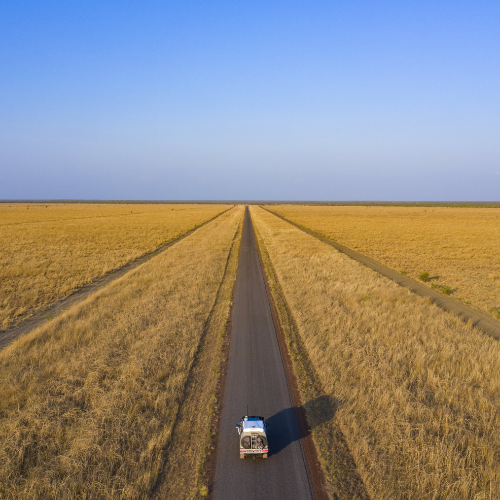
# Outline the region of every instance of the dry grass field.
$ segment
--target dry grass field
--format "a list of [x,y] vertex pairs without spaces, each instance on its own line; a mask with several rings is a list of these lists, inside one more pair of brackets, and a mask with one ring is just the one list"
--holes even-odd
[[[227,263],[234,248],[244,209],[237,206],[156,257],[110,284],[56,318],[16,341],[0,353],[0,499],[50,498],[106,498],[135,499],[150,496],[157,486],[179,478],[161,477],[166,466],[194,477],[197,471],[181,463],[171,465],[173,458],[181,462],[186,458],[168,448],[173,436],[179,429],[176,423],[184,401],[185,389],[189,385],[194,361],[213,328],[220,334],[227,318],[230,300],[225,297],[221,304],[219,295],[229,272],[234,283],[235,266]],[[206,441],[207,426],[198,429],[195,425],[189,432],[198,432],[198,456],[189,455],[189,465],[202,459],[202,446]],[[206,413],[208,405],[197,410]],[[197,414],[190,415],[196,423]]]
[[0,204],[0,238],[2,250],[0,254],[0,328],[7,328],[18,320],[42,308],[63,298],[79,287],[176,238],[228,208],[224,205],[164,204]]
[[[337,428],[341,431],[372,499],[500,499],[500,344],[424,299],[414,295],[321,242],[260,208],[253,207],[252,215],[270,275],[276,277],[271,283],[292,355],[306,411],[326,474],[331,497],[352,498],[341,494],[339,479],[343,473],[338,467]],[[278,299],[281,292],[287,304]]]
[[370,257],[394,269],[417,279],[423,274],[422,278],[427,279],[427,285],[500,318],[500,208],[444,207],[352,206],[312,206],[282,205],[266,207],[285,217],[320,234]]

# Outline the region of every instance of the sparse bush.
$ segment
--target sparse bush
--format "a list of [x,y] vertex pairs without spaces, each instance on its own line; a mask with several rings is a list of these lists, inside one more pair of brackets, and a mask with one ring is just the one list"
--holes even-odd
[[400,274],[403,275],[407,275],[407,271],[405,270],[400,270]]
[[439,286],[437,283],[431,283],[431,287],[432,289],[436,289],[440,287]]
[[429,274],[428,272],[424,272],[419,275],[419,279],[423,282],[427,282],[429,279]]
[[450,295],[452,292],[452,291],[451,287],[447,286],[443,286],[440,291],[444,294],[446,295]]
[[489,309],[489,312],[493,313],[496,318],[496,319],[500,319],[500,307],[493,307]]

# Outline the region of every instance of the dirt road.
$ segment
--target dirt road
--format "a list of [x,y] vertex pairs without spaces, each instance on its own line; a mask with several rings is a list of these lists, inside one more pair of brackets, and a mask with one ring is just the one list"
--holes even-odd
[[398,284],[407,288],[412,292],[423,297],[428,297],[431,301],[444,310],[455,314],[465,322],[471,321],[472,325],[478,328],[488,335],[496,339],[500,340],[500,321],[496,320],[487,314],[466,305],[450,297],[444,295],[407,276],[402,275],[398,272],[368,257],[340,244],[318,234],[272,211],[262,207],[263,208],[277,217],[324,242],[353,259],[370,268],[390,279]]
[[[210,496],[216,500],[229,499],[311,499],[312,495],[294,410],[291,399],[285,372],[255,241],[252,223],[247,208],[242,238],[240,259],[233,306],[231,341],[227,379],[219,433],[215,480]],[[253,415],[263,415],[268,423],[268,434],[270,454],[268,459],[239,459],[239,443],[236,425],[247,412]]]
[[165,244],[153,251],[145,254],[119,268],[112,271],[107,274],[76,290],[67,297],[58,302],[27,318],[19,324],[7,330],[0,330],[0,350],[4,348],[20,336],[25,334],[51,319],[78,303],[82,301],[92,293],[116,280],[128,272],[143,264],[188,236],[198,229],[204,226],[222,215],[232,208],[230,208],[210,219]]

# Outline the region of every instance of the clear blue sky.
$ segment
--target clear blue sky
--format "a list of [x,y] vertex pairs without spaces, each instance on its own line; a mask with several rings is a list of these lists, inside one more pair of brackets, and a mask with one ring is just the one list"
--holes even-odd
[[0,5],[0,199],[243,199],[348,200],[500,200],[500,2],[496,1],[265,1],[86,1],[82,2],[5,0]]

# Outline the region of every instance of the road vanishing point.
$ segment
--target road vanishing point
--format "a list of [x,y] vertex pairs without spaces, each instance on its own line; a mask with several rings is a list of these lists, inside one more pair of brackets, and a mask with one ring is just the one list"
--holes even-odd
[[[272,499],[305,500],[313,498],[297,424],[267,293],[250,215],[247,207],[245,213],[238,272],[235,286],[229,359],[223,407],[218,435],[215,477],[211,498],[218,500]],[[236,425],[246,413],[263,416],[268,424],[269,458],[239,458],[239,441]]]

